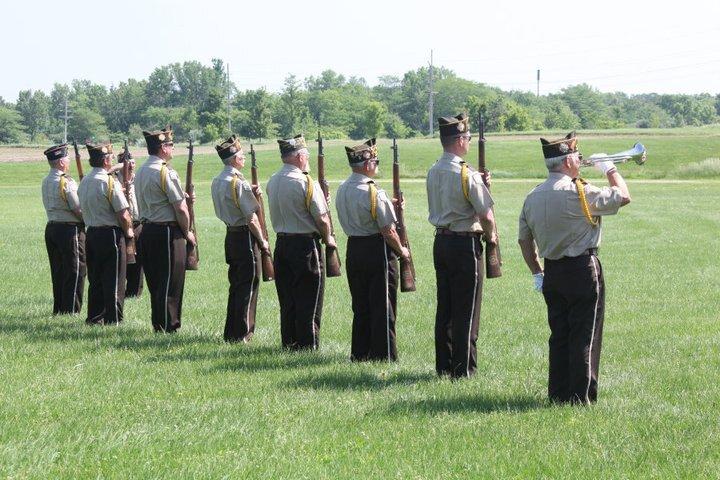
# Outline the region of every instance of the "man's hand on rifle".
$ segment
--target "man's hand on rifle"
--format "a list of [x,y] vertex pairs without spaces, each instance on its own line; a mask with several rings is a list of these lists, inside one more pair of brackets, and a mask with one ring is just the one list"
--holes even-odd
[[404,197],[399,201],[397,198],[393,197],[392,200],[394,206],[398,206],[399,203],[399,209],[404,210],[405,208],[405,202]]
[[189,202],[194,204],[196,200],[196,195],[194,189],[191,195],[189,195],[186,191],[185,196],[186,201],[190,201]]
[[486,244],[492,244],[497,245],[499,240],[498,237],[497,233],[495,229],[494,229],[490,232],[484,232],[483,234],[483,238]]
[[269,242],[266,240],[262,240],[262,242],[260,246],[261,251],[266,254],[270,254],[270,249]]
[[198,245],[194,234],[192,231],[188,231],[188,232],[185,238],[186,238],[187,241],[194,246]]
[[403,246],[400,254],[401,258],[405,260],[409,260],[410,258],[410,250],[407,248]]
[[329,235],[327,239],[325,241],[325,245],[328,247],[333,248],[337,248],[337,245],[335,239],[333,235]]
[[484,172],[480,172],[483,177],[483,182],[486,183],[487,188],[490,189],[492,182],[492,176],[491,171],[487,170]]
[[253,194],[257,197],[261,197],[263,194],[263,192],[261,187],[258,183],[258,185],[251,185],[251,189]]

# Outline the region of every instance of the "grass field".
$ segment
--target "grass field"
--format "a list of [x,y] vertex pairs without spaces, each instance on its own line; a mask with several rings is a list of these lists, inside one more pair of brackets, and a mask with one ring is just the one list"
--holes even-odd
[[[224,229],[212,212],[208,183],[221,164],[211,156],[200,156],[196,165],[197,212],[202,268],[187,275],[182,331],[176,336],[151,333],[148,296],[126,302],[126,322],[118,328],[88,328],[82,316],[52,318],[49,269],[42,239],[45,218],[38,191],[45,163],[0,164],[0,437],[0,478],[496,478],[500,477],[717,478],[720,467],[720,260],[720,182],[714,180],[671,181],[679,166],[720,156],[720,138],[714,135],[700,141],[676,136],[642,138],[651,155],[646,166],[620,166],[628,178],[634,203],[604,222],[602,261],[606,272],[607,308],[598,404],[589,408],[553,407],[545,401],[548,330],[542,298],[535,292],[516,243],[517,217],[525,195],[542,173],[537,139],[499,140],[488,144],[489,164],[497,173],[493,189],[505,263],[503,278],[486,281],[480,331],[478,375],[468,381],[437,380],[433,370],[434,272],[424,184],[419,178],[405,181],[406,213],[418,277],[418,292],[399,294],[398,347],[401,361],[395,365],[349,363],[351,309],[345,277],[327,280],[320,352],[293,354],[280,351],[277,299],[273,283],[261,284],[257,332],[250,345],[225,345],[222,340],[227,285],[222,253]],[[403,164],[410,177],[420,177],[438,153],[436,142],[421,140],[400,143]],[[581,139],[582,150],[616,152],[632,145],[630,136]],[[339,142],[326,149],[332,178],[338,181],[345,173]],[[260,151],[264,179],[279,165],[273,148]],[[390,151],[383,142],[382,185],[389,189]],[[343,252],[346,238],[338,237]]]

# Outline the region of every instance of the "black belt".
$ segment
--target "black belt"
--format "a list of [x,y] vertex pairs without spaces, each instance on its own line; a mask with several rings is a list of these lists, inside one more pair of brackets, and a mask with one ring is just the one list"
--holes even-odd
[[249,230],[249,228],[246,224],[241,226],[227,226],[227,231],[230,232],[245,232]]
[[141,223],[144,225],[148,225],[169,226],[174,226],[178,227],[179,225],[177,221],[165,222],[158,222],[142,221]]
[[119,226],[107,225],[103,225],[101,226],[89,226],[88,229],[121,229],[121,227]]
[[558,259],[545,259],[546,262],[560,262],[560,261],[576,259],[581,257],[595,255],[596,257],[599,248],[591,248],[587,249],[578,255],[570,257],[571,256],[564,256]]
[[458,236],[471,237],[478,237],[482,235],[482,232],[453,231],[448,229],[442,228],[436,228],[436,235]]
[[308,238],[319,239],[320,235],[316,233],[292,233],[278,232],[280,233],[276,233],[277,237],[303,237]]
[[68,225],[78,227],[85,227],[84,223],[70,222],[50,221],[48,221],[48,224],[57,225]]
[[375,234],[364,236],[350,236],[347,238],[352,239],[368,239],[382,237],[382,234],[378,233],[376,234]]

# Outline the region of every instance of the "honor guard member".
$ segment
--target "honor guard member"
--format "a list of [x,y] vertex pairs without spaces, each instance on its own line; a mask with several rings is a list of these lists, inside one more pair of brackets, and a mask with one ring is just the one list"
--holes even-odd
[[188,208],[178,174],[169,164],[173,156],[173,132],[169,126],[165,129],[151,132],[144,131],[149,157],[138,170],[135,177],[135,185],[142,228],[142,233],[139,237],[140,257],[151,298],[152,324],[155,331],[173,332],[180,328],[187,252],[187,241],[195,245],[195,238],[190,229]]
[[50,171],[42,183],[42,197],[48,220],[45,230],[45,241],[50,264],[53,295],[53,314],[79,313],[81,309],[86,271],[85,258],[85,232],[79,199],[77,193],[77,185],[73,179],[68,176],[69,163],[67,143],[48,148],[44,153],[50,165]]
[[[129,174],[128,189],[125,193],[129,206],[129,210],[132,220],[133,228],[136,239],[142,231],[134,183],[135,177],[135,161],[131,153],[123,149],[118,156],[118,162],[122,164],[128,161],[129,165]],[[126,275],[125,298],[132,297],[140,297],[143,287],[143,272],[140,257],[139,245],[136,245],[136,255],[138,261],[134,263],[126,265]],[[122,168],[116,172],[117,179],[122,187],[125,183]]]
[[[626,183],[611,161],[595,163],[596,168],[606,175],[610,186],[599,188],[589,184],[579,177],[580,158],[575,131],[560,140],[550,141],[540,138],[548,172],[547,180],[533,189],[526,198],[519,219],[519,243],[525,261],[534,277],[535,288],[543,293],[546,302],[551,333],[549,340],[549,374],[548,391],[550,399],[557,402],[590,403],[597,400],[598,373],[605,306],[605,291],[602,268],[596,253],[600,244],[602,216],[614,214],[631,200]],[[539,257],[544,258],[544,272],[540,264]]]
[[396,334],[395,330],[398,281],[398,256],[409,258],[409,250],[402,246],[395,227],[396,220],[392,202],[382,190],[377,187],[372,179],[378,174],[380,160],[377,155],[376,139],[374,138],[352,148],[346,146],[346,153],[353,173],[339,186],[336,196],[336,206],[340,223],[348,239],[346,258],[346,267],[352,300],[353,319],[351,357],[352,361],[377,360],[397,361]]
[[88,309],[86,323],[95,324],[118,325],[123,319],[123,308],[125,293],[126,253],[126,241],[135,237],[128,203],[122,190],[122,186],[111,172],[113,156],[112,144],[87,145],[92,169],[81,181],[78,192],[87,229],[86,248],[88,278],[89,282],[88,297]]
[[436,371],[440,375],[448,375],[452,378],[469,377],[474,374],[477,366],[477,341],[484,271],[483,265],[481,235],[488,242],[497,243],[492,209],[493,201],[482,180],[482,175],[468,167],[463,158],[468,153],[471,137],[468,127],[468,118],[464,113],[453,117],[442,117],[438,119],[441,142],[444,152],[428,172],[427,187],[430,223],[436,227],[433,253],[437,290],[437,308],[435,324]]
[[248,342],[254,333],[256,310],[261,271],[260,250],[268,251],[269,245],[263,236],[257,213],[259,206],[250,185],[239,171],[245,166],[245,155],[238,136],[233,135],[221,144],[216,146],[216,151],[226,167],[212,180],[211,192],[216,216],[226,224],[225,249],[225,259],[228,266],[229,291],[224,336],[225,341],[232,342],[239,341]]
[[277,235],[274,257],[275,283],[280,303],[281,333],[282,345],[289,349],[318,348],[321,316],[324,290],[324,264],[320,239],[328,246],[335,247],[335,240],[331,233],[327,204],[319,184],[309,176],[309,154],[304,137],[298,134],[295,138],[278,140],[283,167],[270,178],[267,188],[272,226]]

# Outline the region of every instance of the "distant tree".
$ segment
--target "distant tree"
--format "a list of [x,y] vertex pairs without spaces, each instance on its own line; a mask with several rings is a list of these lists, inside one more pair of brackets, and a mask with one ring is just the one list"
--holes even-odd
[[289,75],[284,82],[284,88],[278,99],[275,120],[278,126],[278,133],[284,137],[289,137],[295,132],[302,130],[307,125],[310,115],[309,111],[306,104],[306,96],[301,88],[301,84],[294,75]]
[[240,95],[236,99],[236,104],[240,109],[248,112],[249,116],[248,121],[240,133],[246,137],[256,139],[270,138],[276,132],[272,117],[273,100],[271,96],[264,88],[254,90],[249,90]]
[[4,104],[5,105],[0,106],[0,143],[21,143],[27,140],[27,138],[22,121],[22,117],[18,112]]
[[386,115],[385,125],[384,123],[385,131],[385,135],[389,138],[407,138],[410,134],[410,129],[403,123],[401,117],[395,113],[391,112]]
[[189,135],[190,131],[198,128],[198,120],[196,111],[191,108],[175,107],[169,108],[155,107],[151,107],[143,114],[143,130],[154,130],[162,128],[167,125],[171,125],[178,141],[186,141],[190,138]]
[[564,88],[559,96],[570,108],[573,112],[580,120],[581,128],[588,129],[606,128],[610,127],[613,123],[608,113],[608,107],[599,91],[586,84],[582,84]]
[[68,137],[76,139],[78,143],[86,141],[90,141],[94,142],[101,141],[105,141],[109,139],[109,132],[106,124],[102,116],[98,113],[85,106],[73,106],[72,110],[73,114],[68,126]]
[[377,137],[384,133],[385,129],[385,124],[387,117],[387,107],[383,104],[377,101],[371,101],[366,105],[361,123],[363,132],[361,136],[366,138]]
[[16,103],[15,110],[20,114],[25,130],[29,136],[31,141],[39,138],[47,133],[49,128],[49,122],[50,100],[46,94],[39,90],[34,91],[28,90],[19,91],[18,99]]
[[322,72],[318,78],[311,76],[305,79],[305,85],[307,90],[311,92],[314,91],[321,91],[339,88],[345,85],[345,79],[343,75],[338,74],[332,70],[329,69]]
[[130,125],[140,122],[144,113],[148,107],[147,97],[145,93],[146,87],[146,82],[130,79],[126,82],[121,82],[118,87],[110,89],[102,109],[103,116],[109,128],[112,132],[127,133],[129,129]]

